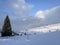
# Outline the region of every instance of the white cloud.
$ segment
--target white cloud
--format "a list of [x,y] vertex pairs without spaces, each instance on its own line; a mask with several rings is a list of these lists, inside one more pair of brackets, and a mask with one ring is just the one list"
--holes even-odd
[[[21,20],[25,21],[26,20],[25,17],[27,17],[29,13],[33,7],[33,5],[31,5],[25,2],[25,0],[5,0],[5,2],[1,0],[1,5],[0,5],[0,13],[1,15],[0,15],[1,18],[0,18],[1,20],[0,20],[0,27],[2,27],[3,24],[2,23],[3,21],[2,20],[4,20],[5,16],[8,14],[11,20],[12,26],[14,30],[14,25],[17,28],[18,26],[19,25],[20,28],[20,25],[19,25]],[[2,16],[2,17],[1,16]],[[17,26],[17,27],[16,26]]]
[[35,17],[41,19],[39,18],[44,19],[46,16],[50,11],[51,10],[46,10],[42,11],[40,10],[36,12]]
[[52,16],[56,13],[55,12],[57,13],[58,11],[56,10],[60,9],[60,6],[56,6],[56,7],[50,9],[44,10],[40,11],[42,10],[40,10],[36,12],[35,17],[41,19],[39,18],[43,19],[48,17],[47,16],[53,15]]
[[[7,16],[5,14],[9,13],[10,19],[11,19],[11,23],[13,30],[15,30],[19,32],[18,30],[22,30],[26,28],[29,29],[29,28],[35,28],[35,27],[38,27],[42,25],[45,25],[45,24],[52,24],[52,23],[60,22],[60,6],[54,7],[55,8],[47,9],[47,10],[40,10],[36,12],[35,16],[32,16],[32,17],[27,17],[28,14],[29,12],[33,6],[33,5],[30,5],[25,2],[25,0],[6,0],[8,3],[7,3],[8,5],[6,5],[6,4],[2,5],[2,8],[3,6],[6,5],[6,6],[9,6],[7,7],[8,10],[7,10],[7,13],[5,13],[6,12],[5,9],[6,7],[4,7],[4,10],[1,11],[0,14],[1,14],[0,17],[1,20],[0,20],[0,26],[4,24],[2,24],[2,17],[4,21],[4,17]],[[4,13],[2,11],[5,11]],[[22,19],[21,17],[23,17]],[[11,11],[11,10],[13,10]],[[8,8],[9,7],[9,8]],[[12,13],[13,13],[13,14]],[[12,15],[11,14],[12,14]],[[2,16],[1,16],[2,15]],[[4,15],[4,16],[3,15]],[[25,17],[26,16],[26,17]],[[44,19],[44,20],[43,20]]]
[[35,15],[35,17],[44,19],[45,18],[44,13],[43,11],[38,11]]
[[[41,11],[39,12],[39,11],[37,11],[38,12],[38,14],[40,14],[40,15],[36,15],[31,17],[26,17],[22,19],[21,21],[20,18],[18,20],[16,20],[13,24],[14,24],[16,29],[25,30],[27,28],[28,29],[39,27],[43,25],[46,25],[46,24],[60,23],[60,7],[59,6],[52,8],[48,10]],[[41,17],[43,14],[44,18]],[[17,24],[15,25],[15,24]],[[41,16],[40,16],[41,15]],[[15,24],[14,23],[15,23]],[[17,26],[16,25],[17,25]]]
[[25,2],[25,0],[15,0],[17,1],[13,0],[13,1],[14,2],[10,1],[10,5],[15,15],[20,15],[18,16],[23,17],[27,15],[28,17],[28,14],[32,8],[33,6],[28,4],[28,3]]

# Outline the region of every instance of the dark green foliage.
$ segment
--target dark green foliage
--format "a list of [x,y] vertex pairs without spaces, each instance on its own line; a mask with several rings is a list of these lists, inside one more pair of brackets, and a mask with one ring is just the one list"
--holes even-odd
[[11,36],[12,35],[12,31],[10,21],[8,16],[6,16],[6,19],[5,17],[3,28],[2,26],[1,36]]

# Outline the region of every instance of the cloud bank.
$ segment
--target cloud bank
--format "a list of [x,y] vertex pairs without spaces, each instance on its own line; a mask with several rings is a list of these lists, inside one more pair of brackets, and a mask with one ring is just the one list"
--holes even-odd
[[[54,7],[50,9],[44,10],[41,12],[41,11],[37,11],[36,14],[33,16],[32,17],[27,17],[22,20],[16,20],[18,26],[17,26],[17,28],[22,30],[31,29],[31,28],[36,28],[36,27],[39,27],[44,25],[50,25],[50,24],[60,23],[60,13],[59,12],[60,12],[60,6]],[[39,15],[37,15],[37,13],[39,13]],[[44,18],[41,17],[44,16]],[[40,12],[40,13],[39,12]]]
[[51,24],[56,23],[60,23],[60,6],[57,6],[49,9],[43,10],[38,10],[35,14],[35,15],[31,17],[32,16],[28,16],[29,14],[29,13],[33,7],[33,5],[31,5],[25,2],[25,0],[7,0],[3,1],[1,0],[0,3],[1,1],[0,6],[0,27],[2,27],[4,18],[5,18],[6,14],[8,14],[10,18],[12,27],[12,30],[14,30],[18,32],[19,32],[19,30],[31,29],[32,28],[39,27],[43,25]]
[[37,12],[35,15],[36,18],[41,19],[41,17],[43,21],[44,19],[44,23],[48,24],[55,23],[59,23],[60,21],[60,12],[59,14],[60,10],[60,6],[55,6],[57,7],[53,7],[53,8],[41,11],[40,10],[38,11]]
[[20,26],[20,20],[25,20],[25,17],[28,17],[29,13],[33,7],[33,5],[31,5],[25,2],[25,0],[0,0],[1,4],[0,2],[0,20],[1,18],[0,23],[0,27],[2,27],[4,19],[6,16],[6,15],[10,15],[9,16],[11,20],[12,26],[15,30],[14,26],[17,27],[18,27],[18,23]]

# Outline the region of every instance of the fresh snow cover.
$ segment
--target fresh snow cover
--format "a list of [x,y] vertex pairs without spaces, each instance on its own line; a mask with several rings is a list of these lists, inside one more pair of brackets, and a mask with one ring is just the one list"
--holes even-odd
[[[54,24],[54,25],[42,26],[42,27],[37,27],[37,28],[35,28],[35,30],[32,32],[31,30],[33,30],[33,29],[30,29],[30,32],[28,32],[28,35],[22,35],[22,36],[12,36],[12,37],[0,37],[0,45],[60,45],[60,28],[58,28],[60,26],[60,24]],[[46,29],[47,28],[47,30],[44,30],[44,31],[40,32],[40,30]],[[52,31],[54,29],[55,31]],[[38,31],[36,31],[37,29]],[[49,32],[47,30],[49,30]],[[45,32],[45,31],[47,31]],[[43,32],[43,33],[42,33]]]
[[47,33],[51,31],[52,32],[56,31],[60,31],[60,23],[56,24],[50,24],[52,25],[43,26],[35,28],[29,29],[29,32],[38,32]]
[[2,38],[0,38],[0,45],[60,45],[60,32],[49,32],[51,33],[42,34],[30,35],[29,34],[29,39],[26,38],[26,36],[17,36],[6,38],[8,37],[4,38],[6,37]]

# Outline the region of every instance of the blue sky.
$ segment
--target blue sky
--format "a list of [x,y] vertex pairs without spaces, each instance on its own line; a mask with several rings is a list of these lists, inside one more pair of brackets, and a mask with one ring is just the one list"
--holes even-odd
[[10,18],[12,27],[13,27],[13,30],[22,29],[20,30],[27,28],[31,28],[35,27],[33,28],[38,27],[42,25],[52,24],[56,23],[60,23],[60,0],[0,0],[0,27],[2,27],[4,19],[6,16],[8,14]]
[[[35,15],[35,13],[39,10],[44,10],[49,9],[53,7],[58,6],[60,5],[60,0],[25,0],[25,2],[31,5],[33,5],[33,7],[31,11],[30,10],[29,15],[32,15],[30,16]],[[10,14],[11,10],[13,12],[12,8],[9,6],[9,0],[0,0],[0,6],[1,4],[0,9],[0,11],[4,11],[2,12],[6,11],[5,12]],[[12,2],[16,2],[16,0],[14,1],[15,0],[11,0]]]
[[60,0],[26,0],[27,3],[32,4],[36,7],[33,8],[38,10],[40,10],[38,9],[43,10],[47,9],[60,5]]
[[26,0],[27,3],[31,4],[35,5],[34,6],[31,13],[34,15],[35,12],[39,10],[44,10],[49,9],[53,7],[58,6],[60,5],[60,0]]

